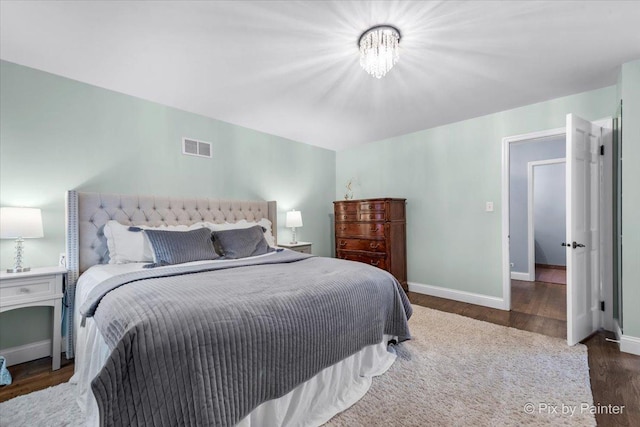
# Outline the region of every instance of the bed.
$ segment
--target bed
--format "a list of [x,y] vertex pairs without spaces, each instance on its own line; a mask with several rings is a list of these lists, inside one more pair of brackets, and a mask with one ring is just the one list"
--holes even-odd
[[[114,220],[136,233],[146,227],[177,226],[198,228],[199,223],[272,223],[271,234],[277,239],[277,207],[275,202],[149,197],[69,191],[67,195],[67,253],[69,276],[66,299],[65,327],[68,357],[76,357],[74,377],[78,403],[85,413],[88,425],[239,425],[243,426],[320,425],[365,395],[374,376],[383,374],[395,360],[392,343],[410,338],[407,322],[412,309],[399,283],[389,273],[364,264],[270,248],[266,253],[233,259],[207,259],[168,264],[139,262],[109,264],[110,255],[104,233],[105,225]],[[213,234],[223,241],[223,234]]]

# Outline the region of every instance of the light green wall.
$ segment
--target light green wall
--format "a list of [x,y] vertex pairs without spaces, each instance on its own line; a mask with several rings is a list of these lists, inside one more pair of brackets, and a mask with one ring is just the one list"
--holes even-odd
[[[0,67],[0,204],[4,206],[35,206],[43,208],[45,238],[27,241],[27,256],[30,266],[55,265],[59,252],[64,251],[64,192],[69,189],[131,193],[279,200],[279,237],[286,240],[291,234],[283,226],[283,212],[294,207],[302,210],[305,227],[298,230],[299,240],[314,241],[314,254],[331,255],[331,201],[344,196],[344,186],[350,178],[357,178],[354,187],[356,198],[386,196],[407,198],[409,281],[498,297],[502,295],[501,236],[501,139],[506,136],[565,126],[565,116],[569,111],[593,120],[613,115],[618,95],[624,99],[624,128],[623,145],[625,164],[638,164],[640,150],[640,60],[623,66],[618,85],[510,110],[364,145],[336,153],[189,113],[2,61]],[[623,171],[624,188],[623,221],[625,243],[623,281],[625,335],[640,336],[640,313],[633,308],[640,299],[640,185],[640,168],[626,167]],[[48,309],[35,308],[0,314],[0,349],[49,338]],[[214,158],[210,160],[180,155],[180,139],[183,135],[213,142]],[[12,263],[13,243],[0,241],[0,267],[5,268]],[[484,202],[494,201],[495,213],[484,213]]]
[[[344,186],[351,177],[355,178],[355,198],[380,197],[407,197],[407,219],[408,279],[413,282],[502,298],[501,199],[501,158],[503,137],[555,128],[564,127],[567,113],[574,113],[587,119],[593,120],[611,116],[616,97],[616,86],[604,88],[497,113],[368,144],[338,152],[336,158],[336,198],[343,198]],[[486,201],[493,201],[494,213],[485,212]]]
[[622,138],[622,154],[623,158],[622,175],[622,229],[623,239],[622,262],[623,334],[640,338],[640,312],[637,308],[640,304],[640,158],[640,60],[623,64],[619,81],[619,93],[623,101]]
[[[329,219],[335,192],[335,152],[263,133],[157,104],[3,61],[0,65],[0,206],[30,206],[42,208],[45,238],[26,241],[26,256],[30,266],[56,265],[59,253],[64,251],[64,193],[70,189],[136,194],[151,194],[241,199],[277,200],[279,209],[279,239],[289,240],[291,230],[284,228],[284,212],[292,208],[302,210],[304,226],[297,230],[299,241],[313,241],[313,253],[330,256],[332,228]],[[0,349],[50,337],[49,328],[40,318],[26,311],[0,315]],[[197,158],[180,154],[182,136],[213,142],[213,159]],[[0,244],[0,267],[7,268],[13,263],[13,242],[3,240]],[[17,327],[27,339],[23,340],[15,332]]]

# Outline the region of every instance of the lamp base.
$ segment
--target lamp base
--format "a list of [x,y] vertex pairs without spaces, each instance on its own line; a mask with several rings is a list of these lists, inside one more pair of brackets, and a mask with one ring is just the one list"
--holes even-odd
[[19,267],[15,268],[11,268],[6,270],[7,273],[17,273],[28,272],[30,271],[30,267]]
[[15,250],[16,250],[14,261],[14,268],[7,269],[7,273],[19,273],[31,271],[29,267],[23,267],[22,262],[23,264],[23,246],[24,240],[22,237],[18,237],[15,242],[16,242]]

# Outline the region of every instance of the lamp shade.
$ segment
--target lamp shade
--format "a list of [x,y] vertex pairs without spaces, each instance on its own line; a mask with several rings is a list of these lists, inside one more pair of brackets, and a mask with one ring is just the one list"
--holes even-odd
[[301,212],[299,211],[291,210],[293,211],[288,211],[286,217],[286,222],[285,226],[288,227],[302,227],[303,225],[301,214]]
[[41,210],[37,208],[9,207],[2,207],[0,210],[0,238],[5,239],[28,238],[40,238],[44,237]]

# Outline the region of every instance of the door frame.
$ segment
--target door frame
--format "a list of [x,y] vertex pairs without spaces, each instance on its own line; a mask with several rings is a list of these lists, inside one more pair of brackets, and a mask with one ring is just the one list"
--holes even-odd
[[[534,200],[534,168],[538,166],[566,163],[566,158],[557,158],[551,159],[527,162],[528,182],[528,211],[527,215],[528,235],[527,241],[528,247],[528,269],[529,281],[535,281],[535,241]],[[562,241],[565,241],[565,236],[562,236]]]
[[505,137],[502,140],[502,198],[501,202],[502,206],[502,245],[503,277],[503,310],[511,310],[511,274],[509,242],[510,218],[509,220],[510,210],[509,206],[510,196],[510,148],[512,143],[539,140],[550,137],[566,135],[566,127]]
[[[611,249],[613,244],[613,208],[606,203],[612,198],[613,173],[612,163],[613,120],[611,116],[593,122],[603,128],[602,143],[605,147],[605,154],[603,158],[602,173],[600,181],[603,191],[600,191],[601,227],[601,256],[600,261],[602,265],[600,272],[601,277],[600,298],[605,301],[605,310],[600,317],[602,327],[608,330],[613,330],[614,326],[613,313],[613,254]],[[509,178],[510,154],[510,144],[528,140],[532,141],[555,136],[566,135],[566,126],[564,127],[510,136],[502,138],[502,195],[501,199],[502,231],[503,295],[503,310],[511,310],[511,274],[509,244],[510,215],[509,204],[510,185]]]
[[600,313],[601,322],[600,326],[609,331],[615,331],[615,326],[613,315],[613,277],[614,261],[613,256],[614,234],[615,233],[613,215],[614,211],[613,206],[615,198],[613,184],[614,177],[613,172],[613,117],[608,118],[593,122],[602,128],[602,144],[605,148],[604,156],[602,156],[600,181],[600,227],[602,231],[600,235],[600,297],[605,303],[605,311]]

